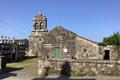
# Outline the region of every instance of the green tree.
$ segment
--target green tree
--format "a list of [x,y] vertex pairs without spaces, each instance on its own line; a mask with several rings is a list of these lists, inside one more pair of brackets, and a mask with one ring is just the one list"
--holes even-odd
[[104,38],[103,40],[103,44],[104,46],[111,45],[115,45],[119,46],[120,44],[120,35],[118,31],[117,33],[115,33],[109,37]]

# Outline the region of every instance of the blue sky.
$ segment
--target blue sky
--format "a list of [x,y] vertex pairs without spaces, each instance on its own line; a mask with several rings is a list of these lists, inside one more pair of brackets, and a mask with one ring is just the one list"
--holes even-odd
[[48,30],[50,30],[58,25],[60,25],[78,34],[79,35],[97,42],[102,41],[104,36],[105,37],[109,36],[113,33],[119,31],[120,33],[120,0],[0,0],[0,36],[2,35],[11,37],[22,38],[28,38],[32,30],[32,20],[35,14],[39,11],[43,12],[47,17],[48,21]]

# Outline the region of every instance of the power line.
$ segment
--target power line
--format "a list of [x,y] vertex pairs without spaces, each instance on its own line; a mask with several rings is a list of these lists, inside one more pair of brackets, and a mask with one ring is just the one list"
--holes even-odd
[[21,35],[23,36],[24,34],[20,32],[13,27],[7,23],[2,19],[0,17],[0,22],[1,22],[7,26],[5,27],[7,27],[15,31]]

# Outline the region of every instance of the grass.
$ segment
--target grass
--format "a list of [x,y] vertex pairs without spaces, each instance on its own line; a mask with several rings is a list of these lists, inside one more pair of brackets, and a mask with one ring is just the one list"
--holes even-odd
[[28,58],[22,61],[17,61],[9,63],[8,62],[6,66],[8,67],[12,67],[17,68],[26,67],[31,65],[35,63],[36,61],[37,63],[37,58]]
[[[34,78],[38,76],[37,73],[37,68],[35,67],[38,61],[38,58],[27,58],[23,60],[12,61],[14,62],[7,63],[6,68],[6,72],[17,71],[17,75],[18,73],[21,77],[25,78],[23,77]],[[18,71],[21,70],[20,72]]]

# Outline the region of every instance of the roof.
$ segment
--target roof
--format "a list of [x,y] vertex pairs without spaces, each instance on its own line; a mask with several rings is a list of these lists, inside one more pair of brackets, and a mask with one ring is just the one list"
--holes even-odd
[[50,32],[56,29],[60,29],[65,30],[72,33],[77,36],[85,40],[89,41],[98,45],[98,43],[89,39],[86,38],[78,35],[75,33],[59,25],[60,26],[57,26],[51,30],[50,31]]

